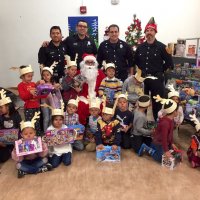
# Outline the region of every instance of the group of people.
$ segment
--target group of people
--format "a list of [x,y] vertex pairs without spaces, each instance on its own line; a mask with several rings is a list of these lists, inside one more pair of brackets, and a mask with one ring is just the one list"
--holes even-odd
[[[172,86],[168,87],[170,91],[165,99],[165,87],[164,72],[173,66],[172,58],[165,45],[155,39],[158,27],[152,17],[145,28],[146,41],[138,46],[135,55],[127,43],[119,39],[119,27],[114,24],[108,27],[109,39],[101,43],[98,51],[93,40],[87,36],[88,23],[82,20],[77,23],[77,34],[69,37],[62,41],[61,29],[57,26],[53,26],[50,30],[51,41],[43,43],[38,55],[42,79],[36,83],[32,81],[34,71],[30,65],[19,67],[21,82],[18,86],[19,96],[24,102],[24,113],[25,121],[22,121],[20,116],[13,103],[4,90],[0,91],[0,129],[9,129],[16,128],[20,129],[19,138],[31,140],[37,136],[43,136],[47,130],[57,134],[61,129],[76,125],[85,125],[85,133],[77,136],[73,144],[65,144],[47,147],[46,143],[42,141],[42,152],[23,156],[17,156],[16,149],[13,145],[6,145],[0,142],[0,158],[2,162],[7,160],[12,151],[12,157],[16,162],[19,179],[25,175],[48,171],[59,166],[61,162],[67,166],[71,164],[72,158],[72,149],[80,151],[84,150],[89,151],[101,150],[104,145],[110,145],[114,151],[120,146],[126,149],[132,148],[140,157],[145,151],[160,163],[164,153],[168,158],[172,157],[171,150],[177,148],[173,141],[178,142],[174,136],[183,120],[183,111],[179,103],[179,94]],[[192,116],[193,121],[195,121],[197,132],[193,137],[192,143],[188,151],[188,155],[193,167],[199,166],[200,162],[198,154],[200,126],[196,117]],[[46,96],[37,94],[37,85],[51,85],[54,89]],[[157,123],[157,128],[148,126],[147,111],[152,104],[153,117]],[[138,65],[134,74],[134,65]],[[39,116],[41,111],[43,117]]]

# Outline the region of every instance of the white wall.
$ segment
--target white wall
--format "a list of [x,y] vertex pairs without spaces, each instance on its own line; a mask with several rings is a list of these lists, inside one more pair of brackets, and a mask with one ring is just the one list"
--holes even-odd
[[[49,40],[49,28],[54,25],[59,25],[63,32],[65,38],[68,34],[67,26],[68,28],[68,16],[80,16],[79,12],[79,8],[82,4],[82,0],[0,0],[0,73],[0,85],[5,87],[16,86],[19,82],[18,73],[8,70],[12,66],[19,66],[23,64],[32,64],[35,70],[35,80],[39,79],[39,73],[37,61],[37,54],[42,41]],[[120,25],[121,33],[120,38],[124,40],[125,35],[124,33],[132,21],[132,17],[134,12],[142,22],[142,27],[143,29],[151,16],[154,16],[158,27],[157,39],[165,43],[172,42],[176,42],[177,38],[200,37],[199,15],[200,1],[198,0],[170,0],[166,1],[158,0],[136,0],[120,0],[120,5],[111,5],[111,0],[83,0],[85,6],[86,4],[88,12],[86,16],[99,16],[99,40],[101,43],[104,33],[105,27],[113,23]]]

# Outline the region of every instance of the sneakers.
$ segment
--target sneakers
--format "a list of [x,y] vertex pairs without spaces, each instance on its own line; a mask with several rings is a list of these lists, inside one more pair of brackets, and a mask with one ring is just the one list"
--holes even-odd
[[53,167],[52,166],[50,163],[48,163],[39,169],[39,173],[48,172],[46,171],[51,171]]
[[145,144],[143,143],[140,148],[138,154],[138,156],[142,156],[143,152],[145,152],[145,151],[149,153],[149,155],[151,155],[152,156],[155,152],[156,151],[152,148],[151,148]]
[[18,178],[21,178],[25,176],[27,174],[21,170],[18,170]]

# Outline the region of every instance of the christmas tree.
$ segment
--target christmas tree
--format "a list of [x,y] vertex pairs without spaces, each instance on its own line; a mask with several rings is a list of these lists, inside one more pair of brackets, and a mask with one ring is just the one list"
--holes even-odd
[[125,38],[127,43],[132,46],[133,50],[134,51],[135,51],[138,45],[144,42],[145,38],[142,34],[141,21],[137,18],[135,14],[133,16],[133,23],[128,27],[128,31],[125,32],[126,36]]

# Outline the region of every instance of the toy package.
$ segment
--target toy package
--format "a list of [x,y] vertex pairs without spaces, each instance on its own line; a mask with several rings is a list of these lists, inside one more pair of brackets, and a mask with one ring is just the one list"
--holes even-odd
[[59,130],[56,135],[55,132],[53,130],[49,131],[46,131],[45,136],[42,137],[42,140],[46,143],[47,143],[48,146],[55,146],[65,144],[73,143],[76,138],[77,133],[76,132],[74,129],[69,128],[65,128],[60,130]]
[[1,129],[0,132],[0,142],[4,143],[5,144],[14,144],[15,141],[18,140],[18,135],[19,129]]
[[79,124],[75,125],[69,125],[68,128],[75,130],[75,131],[77,135],[76,140],[82,140],[83,139],[83,135],[85,130],[85,126],[82,125],[82,124]]
[[73,81],[71,85],[70,83],[70,87],[75,88],[80,87],[78,88],[82,88],[82,85],[86,82],[86,78],[83,76],[79,74],[80,75],[75,76],[73,79]]
[[96,149],[96,159],[97,161],[106,162],[118,162],[120,161],[121,149],[119,146],[117,150],[112,150],[112,146],[104,146],[104,148],[100,150],[98,149]]
[[15,141],[15,145],[16,151],[17,156],[21,156],[37,153],[42,152],[42,146],[41,137],[37,137],[32,140],[26,140],[22,139]]
[[171,171],[172,170],[176,167],[177,163],[178,165],[181,161],[182,163],[183,158],[183,154],[182,150],[170,150],[171,153],[173,157],[169,158],[168,158],[164,155],[162,155],[162,166],[168,167]]
[[37,91],[37,96],[48,96],[48,94],[55,88],[50,84],[40,84],[36,87]]

